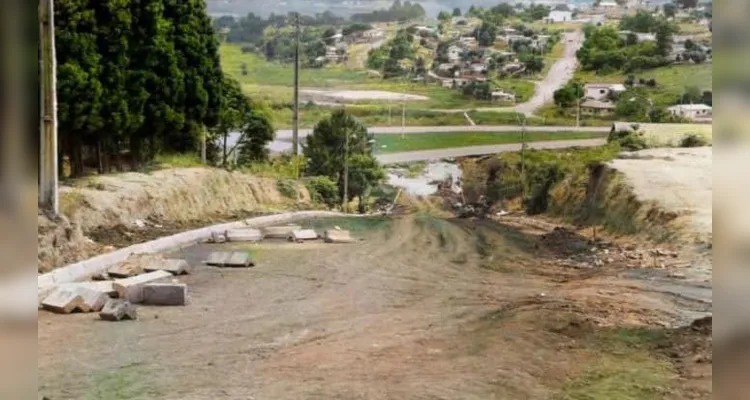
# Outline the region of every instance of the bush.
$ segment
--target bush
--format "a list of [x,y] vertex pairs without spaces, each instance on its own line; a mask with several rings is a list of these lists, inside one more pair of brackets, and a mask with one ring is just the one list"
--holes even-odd
[[255,50],[253,46],[243,46],[241,49],[242,53],[245,54],[251,53]]
[[707,146],[708,144],[707,140],[703,137],[699,135],[695,134],[689,134],[681,140],[679,146],[685,148],[700,147]]
[[636,151],[646,149],[648,146],[643,133],[636,131],[618,131],[610,133],[607,139],[608,143],[618,143],[621,148],[630,151]]
[[317,203],[321,203],[331,208],[339,204],[340,200],[338,188],[338,185],[328,177],[312,177],[305,183],[310,193],[312,200]]
[[280,193],[284,196],[291,199],[296,199],[298,195],[297,187],[294,181],[285,179],[281,179],[277,181],[277,188]]

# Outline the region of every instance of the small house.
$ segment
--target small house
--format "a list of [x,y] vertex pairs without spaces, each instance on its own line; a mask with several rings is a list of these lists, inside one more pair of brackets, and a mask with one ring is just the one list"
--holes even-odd
[[683,105],[677,105],[666,108],[672,116],[688,119],[694,121],[708,121],[712,119],[712,107],[704,104],[685,104]]
[[614,112],[615,106],[613,103],[604,101],[589,99],[580,104],[580,110],[582,115],[591,116],[606,116],[610,115]]
[[585,96],[586,98],[596,100],[603,100],[608,98],[612,94],[618,94],[626,91],[628,89],[622,84],[587,84],[584,86]]
[[516,99],[514,94],[505,92],[501,90],[502,91],[493,91],[491,95],[493,101],[511,102],[514,103]]
[[550,12],[548,16],[544,18],[544,22],[549,23],[558,23],[569,22],[573,20],[572,13],[571,11],[554,10]]

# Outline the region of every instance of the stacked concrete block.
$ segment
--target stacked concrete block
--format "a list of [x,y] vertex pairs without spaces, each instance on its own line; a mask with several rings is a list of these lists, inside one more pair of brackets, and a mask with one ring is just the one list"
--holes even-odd
[[103,308],[105,304],[110,298],[108,294],[85,286],[81,286],[74,291],[81,296],[83,303],[80,309],[83,312],[98,312]]
[[319,236],[315,230],[309,229],[299,229],[301,230],[296,230],[291,233],[288,238],[289,241],[295,242],[299,243],[308,240],[317,240]]
[[276,226],[266,227],[262,230],[264,238],[286,239],[295,231],[301,230],[301,226],[297,225],[287,225],[283,226]]
[[205,263],[210,266],[223,267],[233,267],[238,268],[254,266],[254,263],[249,253],[245,252],[212,252],[209,256]]
[[170,272],[160,270],[124,279],[116,280],[113,285],[120,299],[126,300],[133,304],[143,302],[143,289],[144,285],[168,278],[173,276]]
[[178,283],[151,283],[153,284],[148,284],[143,287],[143,303],[148,305],[169,306],[185,306],[188,302],[188,289],[186,284]]
[[324,241],[327,243],[351,243],[355,241],[351,236],[349,231],[345,230],[328,230],[324,232]]

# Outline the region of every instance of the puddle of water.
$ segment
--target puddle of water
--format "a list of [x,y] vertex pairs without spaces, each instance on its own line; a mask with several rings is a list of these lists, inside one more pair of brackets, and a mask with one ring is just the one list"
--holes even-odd
[[403,168],[393,168],[388,170],[387,175],[389,184],[402,189],[408,194],[416,196],[424,196],[431,195],[437,192],[437,185],[432,182],[442,181],[450,177],[453,179],[452,190],[459,194],[461,190],[458,183],[462,173],[458,165],[445,162],[435,162],[428,164],[422,172],[416,177],[408,177],[409,171]]

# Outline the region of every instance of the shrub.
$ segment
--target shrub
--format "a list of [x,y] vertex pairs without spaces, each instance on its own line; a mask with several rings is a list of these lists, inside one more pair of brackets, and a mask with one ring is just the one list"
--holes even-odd
[[247,54],[252,52],[254,51],[254,47],[250,46],[243,46],[241,49],[241,50],[243,54]]
[[636,131],[616,131],[611,133],[607,139],[608,143],[618,143],[621,148],[626,150],[633,151],[642,150],[648,148],[647,143],[643,133]]
[[312,200],[317,203],[321,203],[326,205],[329,207],[333,207],[339,204],[340,200],[338,188],[338,185],[328,177],[313,177],[306,181],[306,186],[310,193]]
[[685,148],[698,147],[702,147],[708,144],[707,140],[703,137],[699,135],[695,134],[689,134],[680,141],[679,146]]
[[298,195],[297,188],[293,180],[281,179],[277,181],[277,188],[280,193],[287,198],[296,199]]

